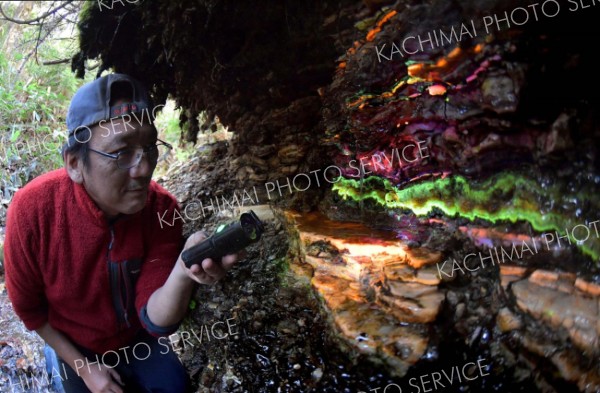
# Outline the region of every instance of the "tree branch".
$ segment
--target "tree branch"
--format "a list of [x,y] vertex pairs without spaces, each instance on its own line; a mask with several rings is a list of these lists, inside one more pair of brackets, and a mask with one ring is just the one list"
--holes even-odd
[[69,63],[71,60],[70,58],[67,58],[63,59],[47,61],[44,61],[40,64],[45,65],[53,65]]
[[42,15],[36,18],[27,20],[20,20],[12,18],[7,16],[2,8],[2,5],[0,5],[0,13],[5,20],[18,24],[38,25],[42,24],[39,22],[55,12],[65,7],[74,0],[67,0],[66,2],[57,7],[53,9],[48,11]]

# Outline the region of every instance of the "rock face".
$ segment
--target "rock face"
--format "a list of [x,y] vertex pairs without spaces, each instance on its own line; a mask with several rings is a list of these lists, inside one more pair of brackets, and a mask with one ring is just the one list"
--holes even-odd
[[[297,229],[300,251],[305,254],[292,265],[297,274],[309,277],[340,340],[352,351],[376,363],[383,363],[393,375],[404,376],[412,366],[420,366],[429,353],[438,351],[439,343],[461,337],[479,352],[510,359],[524,355],[537,357],[543,365],[532,364],[526,367],[511,359],[497,368],[499,381],[489,383],[497,388],[506,387],[507,380],[539,373],[537,385],[541,388],[557,383],[543,370],[554,369],[565,388],[570,382],[583,391],[592,392],[599,388],[598,339],[599,327],[600,286],[571,273],[536,269],[533,257],[525,266],[502,264],[468,277],[458,275],[448,282],[441,281],[441,272],[436,268],[442,261],[442,253],[426,246],[415,247],[393,238],[391,232],[381,231],[358,224],[332,221],[316,213],[300,214],[289,213],[290,226]],[[479,302],[489,296],[490,308]],[[441,336],[432,342],[432,330]],[[507,234],[499,236],[506,242],[511,240]]]
[[[343,177],[333,186],[312,187],[287,201],[301,213],[290,213],[274,242],[296,241],[287,256],[299,282],[307,277],[323,312],[315,317],[306,291],[283,289],[285,303],[261,290],[261,300],[276,307],[286,319],[266,318],[263,305],[242,299],[234,306],[239,311],[252,306],[257,324],[247,320],[245,326],[265,340],[277,336],[277,356],[261,343],[255,363],[214,354],[225,373],[195,369],[211,387],[219,379],[231,381],[249,370],[269,370],[269,377],[257,372],[249,384],[285,389],[369,390],[372,383],[390,383],[388,376],[411,378],[452,363],[485,357],[492,360],[491,375],[452,391],[599,391],[599,246],[598,237],[579,242],[572,228],[595,222],[600,204],[599,129],[595,51],[589,40],[599,34],[593,6],[570,11],[565,3],[559,16],[502,27],[493,19],[522,5],[515,1],[378,1],[272,2],[268,8],[257,1],[182,1],[144,2],[100,13],[90,6],[81,21],[82,50],[73,65],[82,72],[84,59],[102,57],[103,67],[132,74],[153,86],[158,102],[171,93],[183,108],[184,136],[192,142],[201,127],[196,116],[206,110],[208,120],[217,117],[237,135],[230,145],[213,146],[210,158],[192,163],[184,169],[197,175],[178,194],[179,201],[201,198],[209,189],[223,194],[336,164]],[[346,371],[326,369],[324,357],[307,338],[321,329],[331,330],[347,357],[377,365],[366,378],[349,377]],[[553,246],[479,268],[462,258],[535,239],[540,245],[547,233],[555,235]],[[311,382],[303,385],[293,367],[310,367]],[[287,350],[301,360],[280,371]],[[303,323],[296,326],[286,308],[294,303],[294,296],[300,297],[293,311]],[[204,295],[228,297],[237,287],[230,282],[224,294],[207,291]],[[446,44],[436,43],[442,33],[449,35],[454,27],[458,34]],[[461,262],[442,273],[437,266],[449,259]],[[264,278],[272,287],[278,278],[271,268]],[[247,269],[236,274],[251,279]],[[243,290],[259,290],[246,283]]]
[[340,335],[354,350],[375,360],[387,363],[393,373],[402,376],[424,355],[428,344],[428,324],[436,319],[445,293],[437,288],[438,281],[428,266],[441,260],[441,254],[424,249],[410,250],[384,232],[372,231],[360,224],[341,225],[315,213],[294,216],[305,254],[304,261],[312,267],[311,284],[320,296]]
[[[593,62],[584,48],[565,38],[563,32],[574,31],[583,36],[593,30],[587,23],[589,15],[564,13],[560,23],[546,19],[534,24],[491,29],[481,26],[488,15],[503,15],[519,6],[518,2],[488,2],[488,7],[481,7],[481,2],[460,2],[431,1],[419,4],[396,4],[385,11],[376,23],[365,24],[364,32],[339,60],[339,65],[333,82],[324,94],[325,109],[324,114],[328,132],[341,145],[340,161],[349,150],[358,160],[410,142],[425,141],[430,150],[428,159],[386,171],[373,167],[367,168],[397,183],[408,181],[423,174],[441,171],[483,176],[497,172],[500,166],[505,169],[565,150],[583,137],[593,137],[594,127],[582,127],[576,138],[571,123],[573,113],[556,103],[572,106],[582,96],[591,97],[590,93],[577,88],[584,78],[569,71],[572,65],[587,70]],[[453,28],[464,32],[448,40],[438,40],[438,36],[451,32]],[[545,86],[541,80],[559,81],[557,85]],[[580,49],[577,61],[571,56]],[[403,53],[405,48],[416,54],[410,55]],[[518,117],[509,115],[515,113],[526,114]],[[566,49],[562,56],[558,47]]]
[[599,338],[600,332],[600,325],[598,303],[598,292],[600,286],[578,279],[579,287],[588,290],[581,291],[575,287],[575,274],[560,273],[537,270],[527,280],[521,281],[512,285],[512,291],[515,295],[519,308],[557,329],[561,327],[567,330],[573,343],[582,350],[584,354],[594,357],[599,355],[600,348]]
[[503,332],[512,332],[512,336],[519,341],[530,351],[544,357],[549,357],[564,379],[576,383],[579,389],[586,392],[597,392],[600,388],[600,366],[597,361],[600,349],[599,341],[600,329],[600,286],[586,281],[570,273],[541,270],[536,270],[527,277],[523,276],[525,271],[508,266],[501,269],[502,279],[506,276],[522,276],[514,282],[508,285],[515,298],[519,310],[541,322],[545,331],[567,332],[570,343],[562,348],[556,347],[546,341],[541,334],[532,334],[521,329],[521,324],[506,310],[499,314],[500,325]]
[[[344,179],[333,188],[342,198],[373,202],[387,209],[409,209],[418,216],[434,215],[439,208],[445,215],[492,221],[528,221],[535,231],[561,231],[595,219],[600,189],[596,149],[590,147],[598,137],[597,120],[576,126],[573,120],[593,110],[594,104],[582,109],[574,97],[591,97],[579,87],[584,81],[570,71],[572,66],[585,74],[593,62],[587,49],[565,39],[563,31],[572,29],[584,37],[589,14],[561,13],[561,23],[545,19],[536,24],[507,29],[497,28],[491,33],[481,23],[518,7],[516,3],[489,3],[490,7],[478,10],[474,2],[453,3],[435,2],[402,7],[397,4],[385,10],[375,22],[365,23],[364,34],[340,57],[334,80],[324,93],[324,118],[328,134],[340,149],[335,163],[344,169]],[[600,258],[600,241],[583,247],[583,252],[597,262]],[[443,46],[437,38],[455,28],[465,32]],[[547,84],[559,79],[561,83],[549,89]],[[560,102],[562,106],[546,105],[547,101]],[[407,21],[424,20],[417,25]],[[574,161],[574,166],[560,164]],[[425,37],[433,38],[425,45]]]
[[[85,59],[102,57],[101,72],[110,67],[116,71],[130,74],[152,86],[156,103],[164,103],[169,93],[183,109],[181,117],[183,139],[195,142],[200,127],[197,117],[203,111],[209,120],[217,117],[221,123],[236,134],[230,148],[228,169],[236,187],[243,188],[281,179],[298,172],[316,168],[325,163],[328,148],[316,142],[315,136],[323,135],[320,125],[322,103],[317,91],[329,82],[335,68],[334,60],[337,56],[333,37],[336,29],[349,23],[348,16],[326,20],[352,1],[313,1],[304,4],[289,0],[283,2],[179,0],[167,2],[137,2],[117,4],[111,9],[99,9],[96,3],[89,3],[82,14],[80,22],[81,45],[80,52],[73,60],[73,69],[83,75]],[[260,9],[260,18],[248,17],[255,14]]]

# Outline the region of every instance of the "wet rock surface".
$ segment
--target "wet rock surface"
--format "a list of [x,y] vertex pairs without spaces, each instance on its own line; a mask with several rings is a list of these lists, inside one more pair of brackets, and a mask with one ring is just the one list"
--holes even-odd
[[[417,276],[406,271],[411,270],[412,252],[396,240],[383,240],[390,234],[378,233],[358,224],[352,224],[348,228],[314,213],[294,216],[307,263],[313,268],[312,285],[321,298],[342,337],[359,353],[375,356],[376,361],[385,361],[395,373],[402,377],[423,355],[428,345],[427,323],[432,322],[437,316],[444,294],[434,286],[416,282]],[[442,256],[438,253],[428,263],[433,263]],[[403,269],[405,274],[401,277],[397,273]]]
[[[510,284],[511,291],[515,297],[517,305],[520,309],[557,332],[566,332],[572,344],[562,350],[558,348],[547,349],[551,351],[551,359],[565,380],[576,382],[580,390],[592,392],[600,389],[600,368],[597,361],[600,348],[598,337],[600,333],[598,285],[577,278],[579,285],[575,286],[575,275],[567,273],[536,270],[527,278]],[[526,345],[536,352],[538,337],[526,337]]]
[[[266,392],[285,391],[294,392],[321,391],[325,392],[354,391],[354,386],[365,386],[363,382],[372,377],[371,373],[366,373],[341,351],[329,331],[327,316],[319,311],[317,300],[312,292],[306,279],[295,277],[288,265],[288,248],[289,240],[281,211],[274,214],[268,206],[252,208],[267,223],[267,230],[260,242],[250,247],[246,258],[220,283],[212,287],[200,287],[195,297],[198,305],[179,331],[191,330],[227,318],[234,318],[238,334],[223,340],[206,341],[196,348],[181,348],[182,358],[199,392]],[[207,222],[205,228],[211,228]]]
[[[478,227],[424,220],[412,222],[417,241],[398,241],[396,232],[372,226],[386,221],[370,221],[371,226],[338,220],[342,217],[375,216],[375,212],[359,212],[348,206],[348,213],[328,211],[339,219],[332,221],[317,213],[284,212],[263,207],[252,207],[260,217],[268,217],[268,230],[260,244],[251,247],[247,258],[221,283],[214,287],[201,288],[196,296],[197,306],[182,329],[193,329],[220,319],[235,317],[241,332],[233,338],[203,343],[199,348],[185,348],[182,357],[200,391],[322,391],[358,391],[394,383],[411,391],[406,381],[449,366],[477,359],[490,359],[490,375],[469,384],[448,387],[447,391],[584,391],[593,386],[595,358],[581,356],[581,349],[576,349],[563,325],[554,325],[522,308],[512,287],[532,277],[534,282],[545,274],[539,267],[548,265],[537,256],[519,261],[519,265],[504,264],[445,281],[440,278],[435,264],[452,256],[458,257],[491,244],[477,239],[490,238],[494,246],[507,245],[527,237],[498,231],[495,237]],[[570,279],[569,292],[585,291],[585,297],[596,296],[596,283],[585,279]],[[222,216],[186,224],[187,232],[200,227],[208,230],[227,217]],[[572,257],[567,249],[552,256]],[[217,175],[209,171],[203,174],[210,178]]]

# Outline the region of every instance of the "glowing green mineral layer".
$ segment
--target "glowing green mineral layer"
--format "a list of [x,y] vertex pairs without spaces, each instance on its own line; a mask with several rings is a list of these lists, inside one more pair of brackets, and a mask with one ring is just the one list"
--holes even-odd
[[[533,229],[540,232],[557,231],[561,237],[567,232],[572,243],[578,245],[584,253],[590,256],[597,262],[600,258],[600,246],[597,236],[592,226],[588,241],[579,242],[572,237],[572,231],[575,226],[585,223],[583,218],[576,218],[574,213],[559,207],[566,205],[557,199],[554,204],[546,202],[546,206],[554,206],[551,212],[544,204],[549,197],[566,201],[574,201],[561,192],[558,185],[543,188],[534,180],[515,173],[504,172],[482,182],[470,181],[459,175],[428,180],[399,189],[386,179],[374,176],[368,177],[362,181],[343,178],[333,186],[333,190],[345,199],[350,198],[356,202],[370,199],[387,208],[396,208],[409,209],[418,216],[430,215],[435,207],[450,217],[463,217],[471,220],[482,219],[495,223],[502,221],[527,221],[532,225]],[[589,199],[578,194],[576,200]],[[576,231],[576,236],[581,239],[585,236]]]

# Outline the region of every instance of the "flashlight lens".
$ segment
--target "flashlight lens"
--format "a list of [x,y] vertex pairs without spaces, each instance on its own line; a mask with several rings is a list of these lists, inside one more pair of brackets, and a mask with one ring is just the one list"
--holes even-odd
[[261,236],[259,235],[263,232],[262,224],[255,215],[248,213],[244,213],[240,218],[241,227],[250,240],[255,240]]
[[241,225],[243,230],[249,238],[253,240],[256,239],[256,230],[254,225],[248,220],[246,220],[242,218],[241,221]]

